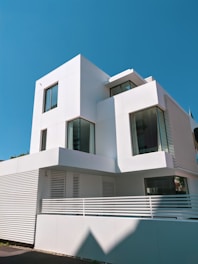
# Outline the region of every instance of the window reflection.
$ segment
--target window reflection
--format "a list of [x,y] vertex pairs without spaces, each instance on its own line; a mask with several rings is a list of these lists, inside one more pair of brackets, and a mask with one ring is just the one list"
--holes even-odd
[[146,194],[149,195],[167,195],[184,194],[188,194],[188,191],[187,180],[185,177],[175,176],[168,176],[166,177],[146,178],[145,179],[145,186]]
[[44,112],[49,111],[49,110],[54,108],[57,107],[57,103],[58,89],[58,84],[55,85],[45,90],[45,95],[44,108]]
[[134,82],[128,81],[126,82],[121,84],[114,87],[110,89],[110,96],[114,96],[115,95],[131,89],[137,86],[133,83]]
[[130,114],[131,131],[132,143],[133,155],[135,155],[152,152],[163,150],[164,151],[168,151],[168,147],[165,123],[163,111],[157,107],[154,107],[134,113]]
[[95,128],[94,124],[88,121],[81,118],[78,118],[68,122],[68,149],[78,150],[81,151],[91,153],[95,153]]

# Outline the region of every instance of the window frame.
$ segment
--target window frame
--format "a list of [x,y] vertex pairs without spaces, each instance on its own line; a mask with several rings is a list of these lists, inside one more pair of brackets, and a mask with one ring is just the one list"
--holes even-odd
[[[138,86],[133,82],[130,80],[128,80],[122,83],[120,83],[120,84],[110,88],[110,97],[112,97],[116,95],[130,90]],[[130,85],[130,89],[123,89],[122,91],[122,86],[126,85],[128,83]],[[112,94],[112,91],[116,89],[114,88],[120,88],[118,93],[114,94]]]
[[[174,195],[185,194],[189,194],[188,180],[187,177],[185,177],[174,175],[169,175],[171,176],[152,177],[144,178],[145,195]],[[165,180],[168,183],[167,186],[164,183]],[[149,189],[151,189],[151,192],[148,192]],[[168,189],[164,188],[164,187],[169,187]],[[158,188],[157,185],[157,181],[158,183]],[[151,186],[152,184],[152,188]],[[182,186],[183,184],[183,188]],[[163,189],[162,188],[163,185]]]
[[40,151],[45,151],[47,146],[47,129],[43,129],[42,131],[41,129],[40,142]]
[[[96,152],[96,145],[95,138],[96,140],[95,133],[95,123],[81,117],[78,117],[67,121],[66,123],[67,129],[67,148],[73,150],[75,150],[91,154],[95,154]],[[80,121],[81,120],[82,120],[87,122],[92,125],[93,125],[93,141],[94,141],[92,146],[93,150],[94,151],[89,151],[89,152],[81,150],[79,146],[79,149],[70,148],[72,147],[70,145],[71,143],[69,138],[70,132],[69,130],[71,129],[70,124],[70,123],[75,121],[78,120],[80,124]],[[81,124],[79,127],[78,135],[79,134],[80,136],[81,132],[80,134],[81,127],[80,129]],[[90,146],[89,144],[89,148],[90,150]],[[72,145],[74,142],[73,140],[73,142]],[[73,138],[73,135],[72,136]]]
[[[43,104],[43,113],[47,112],[57,107],[58,105],[58,82],[55,83],[44,89]],[[55,95],[56,101],[55,105],[54,103],[53,105],[53,89],[54,88],[57,87],[56,96]],[[48,92],[50,92],[49,97],[49,107],[46,105],[48,104],[47,101]]]
[[[165,112],[158,106],[156,105],[151,107],[143,109],[130,113],[129,114],[130,129],[131,137],[132,155],[134,156],[144,154],[161,151],[169,152],[169,147],[167,131],[167,126],[165,116]],[[156,135],[157,145],[149,149],[151,150],[145,148],[144,150],[146,150],[144,152],[140,152],[140,147],[138,143],[138,142],[141,138],[141,134],[138,135],[137,130],[137,124],[136,115],[142,112],[148,111],[150,110],[150,111],[154,110],[156,126],[157,130],[156,129],[157,137]],[[145,136],[143,137],[148,136],[148,131],[147,134],[142,134]],[[139,122],[142,120],[140,118]],[[143,122],[145,120],[143,119],[142,119]],[[156,150],[153,149],[156,148]]]

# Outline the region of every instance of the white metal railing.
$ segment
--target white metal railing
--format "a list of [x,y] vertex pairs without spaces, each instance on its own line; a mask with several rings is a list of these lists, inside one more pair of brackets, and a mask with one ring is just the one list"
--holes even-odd
[[198,219],[198,195],[167,195],[161,196],[156,195],[152,196],[132,196],[110,197],[84,198],[69,198],[47,199],[42,199],[41,204],[41,208],[40,213],[45,214],[61,214],[72,215],[95,216],[121,216],[136,217],[159,218],[191,219]]

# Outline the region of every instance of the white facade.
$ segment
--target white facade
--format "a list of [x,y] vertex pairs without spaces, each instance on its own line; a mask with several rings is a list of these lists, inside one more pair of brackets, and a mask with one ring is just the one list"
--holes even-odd
[[[30,154],[38,153],[41,149],[42,139],[42,131],[46,130],[47,135],[45,139],[45,150],[47,151],[52,149],[61,148],[59,159],[57,165],[59,169],[76,173],[76,169],[80,178],[79,192],[89,197],[86,181],[82,175],[91,175],[91,184],[93,193],[103,197],[102,185],[104,180],[100,181],[100,193],[96,190],[99,183],[94,175],[100,175],[101,179],[106,175],[111,178],[112,186],[112,195],[145,195],[145,179],[148,178],[166,176],[183,177],[187,178],[188,192],[193,193],[197,193],[190,181],[196,182],[196,176],[198,172],[198,168],[196,160],[196,154],[192,134],[192,128],[190,124],[190,117],[181,108],[164,90],[152,77],[144,79],[133,70],[127,70],[112,77],[108,75],[80,55],[74,58],[40,79],[36,83],[32,130]],[[167,149],[159,149],[156,151],[146,151],[140,155],[134,155],[133,150],[131,119],[131,114],[154,108],[159,109],[164,115],[166,129]],[[91,123],[94,127],[94,143],[95,149],[93,154],[91,151],[78,151],[70,149],[68,133],[73,132],[73,125],[71,132],[68,125],[79,118]],[[58,84],[57,99],[57,103],[55,107],[47,111],[44,110],[46,90],[53,86],[54,84]],[[116,94],[110,97],[111,89],[126,83],[131,82],[135,87]],[[101,166],[101,159],[106,165]]]
[[[35,226],[36,216],[40,211],[41,199],[119,196],[145,196],[149,194],[198,194],[198,167],[196,159],[196,141],[193,137],[193,131],[198,126],[152,77],[144,79],[134,71],[130,69],[111,77],[80,55],[74,58],[48,74],[36,81],[30,150],[29,155],[0,163],[0,216],[0,239],[11,240],[31,244],[35,244]],[[37,248],[45,249],[42,241],[37,240]],[[39,227],[43,225],[44,216],[39,216]],[[51,229],[51,224],[45,228],[48,234]],[[37,236],[39,240],[42,236],[40,228]],[[14,206],[20,211],[25,213],[15,213]],[[76,251],[79,242],[73,246]],[[10,201],[14,201],[18,197],[12,207]],[[50,245],[47,249],[55,251]],[[68,254],[73,254],[73,248]],[[60,246],[61,252],[65,250]],[[68,221],[65,217],[63,222]]]
[[[67,148],[67,131],[66,122],[80,116],[89,121],[96,123],[97,115],[96,103],[108,97],[108,92],[103,85],[108,81],[109,76],[81,56],[79,55],[42,78],[36,82],[35,99],[33,115],[32,132],[30,154],[35,153],[40,151],[40,131],[46,128],[48,129],[47,148],[48,149],[60,147]],[[56,83],[58,83],[58,98],[57,107],[50,111],[43,113],[44,95],[45,89]]]

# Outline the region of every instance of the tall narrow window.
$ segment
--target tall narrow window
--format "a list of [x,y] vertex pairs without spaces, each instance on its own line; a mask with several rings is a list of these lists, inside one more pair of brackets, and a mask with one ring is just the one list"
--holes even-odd
[[73,197],[75,198],[79,197],[79,174],[75,174],[77,173],[73,174]]
[[47,129],[43,130],[41,132],[41,144],[40,149],[41,151],[46,150],[47,136]]
[[132,145],[133,151],[133,155],[135,155],[152,152],[163,150],[161,151],[168,151],[168,148],[166,130],[164,116],[163,111],[157,107],[153,107],[151,108],[134,113],[130,114],[131,129]]
[[55,85],[45,90],[44,107],[44,112],[49,111],[49,110],[54,108],[57,107],[57,103],[58,91],[58,84]]
[[81,151],[91,153],[95,153],[95,129],[94,124],[81,118],[78,118],[69,122],[68,123],[68,149],[78,150]]

